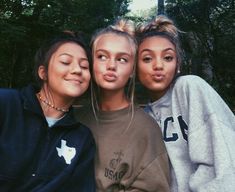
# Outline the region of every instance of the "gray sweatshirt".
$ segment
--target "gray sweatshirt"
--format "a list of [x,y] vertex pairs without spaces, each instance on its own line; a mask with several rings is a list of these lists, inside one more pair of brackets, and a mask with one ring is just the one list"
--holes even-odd
[[201,78],[193,75],[179,77],[162,98],[148,105],[145,109],[160,125],[171,163],[172,169],[171,168],[172,182],[171,191],[186,192],[190,191],[205,192],[230,192],[235,191],[235,116],[225,103],[212,87]]

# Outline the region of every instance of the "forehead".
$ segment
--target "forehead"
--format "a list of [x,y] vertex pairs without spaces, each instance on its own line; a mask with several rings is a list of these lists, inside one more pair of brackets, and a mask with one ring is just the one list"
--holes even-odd
[[130,41],[124,36],[116,34],[103,34],[105,35],[101,35],[97,40],[96,45],[94,48],[95,50],[93,51],[96,51],[100,49],[112,52],[125,52],[129,54],[131,54],[131,51],[132,49]]
[[152,48],[152,47],[157,48],[157,47],[170,48],[175,49],[175,45],[167,38],[162,36],[151,36],[153,37],[148,37],[142,41],[140,45],[139,44],[139,49]]
[[81,55],[86,56],[86,52],[85,51],[81,46],[76,43],[72,42],[68,42],[61,44],[55,52],[54,54],[56,55],[65,54],[77,55]]

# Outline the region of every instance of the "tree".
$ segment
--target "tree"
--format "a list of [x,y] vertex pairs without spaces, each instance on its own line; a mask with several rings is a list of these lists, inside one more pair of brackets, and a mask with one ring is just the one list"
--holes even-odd
[[159,15],[164,14],[164,0],[158,0],[157,4],[158,6],[157,14]]
[[33,58],[36,50],[43,40],[51,36],[57,32],[67,29],[75,31],[83,31],[86,38],[88,41],[93,31],[107,25],[120,16],[124,15],[128,10],[128,6],[129,0],[65,0],[2,0],[0,3],[0,25],[1,29],[0,34],[0,38],[1,42],[0,47],[0,87],[20,87],[26,84],[32,80],[31,72],[33,67]]
[[[180,30],[184,32],[180,33],[183,50],[184,50],[184,61],[182,66],[184,74],[195,74],[200,76],[211,84],[235,112],[235,57],[233,56],[235,51],[235,8],[235,0],[165,0],[165,12],[170,18],[174,20]],[[155,12],[148,12],[150,13],[144,17],[146,18],[157,16]]]
[[196,74],[207,80],[222,96],[232,108],[235,106],[235,73],[234,58],[233,54],[235,50],[235,41],[234,37],[235,33],[235,21],[234,0],[193,0],[181,0],[175,1],[167,0],[167,14],[176,21],[180,29],[187,33],[182,34],[183,45],[185,52],[185,69],[187,69],[186,73]]

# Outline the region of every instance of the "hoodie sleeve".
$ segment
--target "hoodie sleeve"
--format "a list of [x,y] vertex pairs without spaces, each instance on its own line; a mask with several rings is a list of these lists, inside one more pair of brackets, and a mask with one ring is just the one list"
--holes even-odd
[[210,192],[235,191],[235,152],[234,148],[235,144],[235,116],[226,104],[213,88],[203,80],[201,78],[194,76],[188,83],[186,99],[189,108],[188,115],[189,129],[188,142],[190,159],[195,166],[195,171],[191,176],[189,182],[190,189],[193,191],[202,192]]

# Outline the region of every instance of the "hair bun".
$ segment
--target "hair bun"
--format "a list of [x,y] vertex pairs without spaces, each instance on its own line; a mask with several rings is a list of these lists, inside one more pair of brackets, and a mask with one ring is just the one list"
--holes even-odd
[[134,22],[130,21],[132,20],[122,19],[118,19],[120,20],[117,20],[115,24],[111,26],[113,29],[119,31],[127,33],[131,36],[134,37],[135,35],[135,27]]
[[175,26],[173,21],[167,17],[163,15],[159,15],[155,17],[156,18],[146,24],[140,25],[137,32],[144,33],[152,31],[161,32],[165,32],[169,34],[174,37],[177,37],[179,31],[176,26]]

